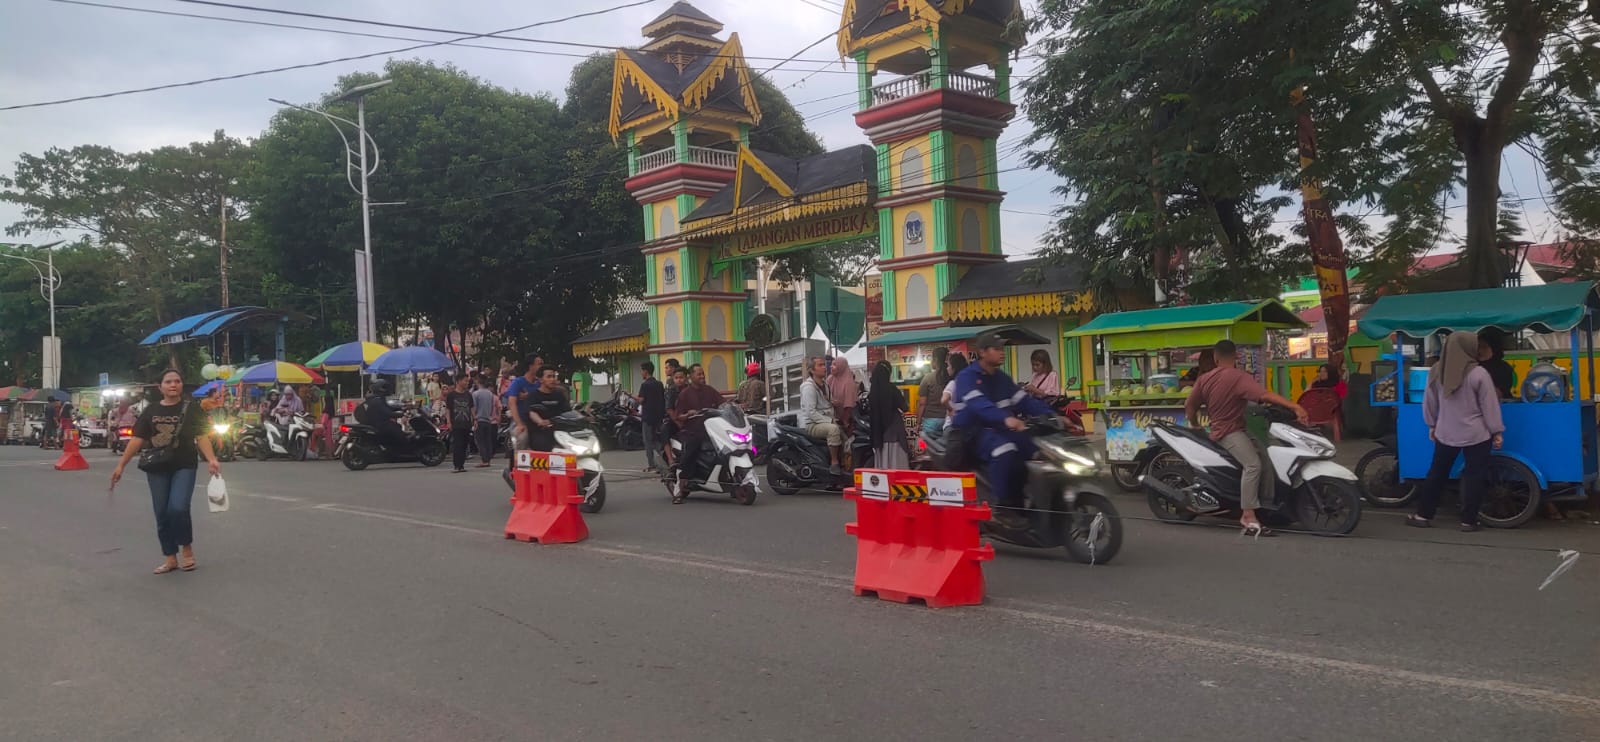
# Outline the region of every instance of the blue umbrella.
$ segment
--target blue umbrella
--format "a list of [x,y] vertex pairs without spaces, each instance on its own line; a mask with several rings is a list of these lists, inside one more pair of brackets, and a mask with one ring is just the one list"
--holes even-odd
[[196,389],[192,396],[196,398],[203,398],[207,396],[213,391],[222,387],[223,383],[221,380],[212,380]]
[[367,365],[367,373],[372,374],[402,375],[412,373],[427,373],[455,369],[455,364],[448,356],[434,349],[421,346],[408,346],[394,349],[384,353]]

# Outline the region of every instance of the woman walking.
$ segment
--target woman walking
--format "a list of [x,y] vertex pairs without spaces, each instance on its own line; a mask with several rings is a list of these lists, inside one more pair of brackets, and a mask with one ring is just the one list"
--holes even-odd
[[888,361],[879,361],[872,369],[867,400],[868,405],[870,437],[874,451],[874,468],[893,469],[909,469],[907,441],[903,420],[903,414],[907,407],[899,389],[892,381],[892,368]]
[[1479,530],[1478,513],[1487,479],[1491,450],[1501,448],[1504,428],[1498,395],[1490,375],[1478,362],[1478,338],[1474,332],[1455,332],[1448,337],[1439,362],[1431,368],[1424,397],[1424,418],[1435,446],[1429,473],[1419,493],[1417,512],[1406,519],[1407,526],[1430,527],[1442,489],[1458,456],[1464,456],[1465,462],[1460,484],[1460,530],[1466,533]]
[[134,425],[133,436],[111,475],[111,489],[115,489],[129,460],[139,455],[139,468],[147,474],[157,526],[157,534],[165,560],[153,573],[164,574],[177,569],[192,571],[196,566],[192,545],[191,501],[196,479],[197,451],[206,458],[210,475],[220,477],[220,468],[209,439],[205,412],[197,405],[190,405],[183,395],[183,381],[179,371],[169,368],[160,376],[160,400],[148,405]]
[[933,433],[943,428],[946,415],[942,397],[944,388],[951,379],[947,367],[949,353],[948,348],[940,347],[933,351],[931,365],[919,384],[918,399],[918,414],[923,432]]

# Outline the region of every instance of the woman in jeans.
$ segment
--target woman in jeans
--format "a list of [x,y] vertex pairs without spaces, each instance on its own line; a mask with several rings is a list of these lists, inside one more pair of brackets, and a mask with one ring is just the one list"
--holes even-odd
[[162,575],[177,569],[192,571],[196,566],[192,545],[191,501],[196,479],[197,451],[206,458],[210,475],[220,477],[220,468],[211,445],[206,414],[199,404],[190,404],[184,398],[182,376],[176,369],[168,369],[160,376],[160,400],[148,405],[134,425],[133,436],[111,476],[111,489],[119,482],[127,462],[142,451],[151,452],[151,460],[141,459],[140,468],[146,472],[157,526],[157,534],[165,559],[153,572]]
[[930,433],[943,429],[945,418],[945,408],[941,399],[944,388],[950,381],[947,366],[949,352],[948,348],[940,347],[933,351],[931,364],[919,384],[918,401],[918,414],[922,422],[922,431]]
[[1498,396],[1491,375],[1478,362],[1478,338],[1474,332],[1456,332],[1447,337],[1441,359],[1430,370],[1424,397],[1424,418],[1435,446],[1429,473],[1419,493],[1417,512],[1406,519],[1407,526],[1430,528],[1441,490],[1458,456],[1464,456],[1465,462],[1460,484],[1460,530],[1470,532],[1479,530],[1478,513],[1487,479],[1491,450],[1501,448],[1504,428]]

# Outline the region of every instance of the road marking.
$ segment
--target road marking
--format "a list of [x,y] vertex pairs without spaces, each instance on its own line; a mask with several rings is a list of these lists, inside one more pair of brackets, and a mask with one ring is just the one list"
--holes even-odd
[[[1128,639],[1169,647],[1176,645],[1231,659],[1242,659],[1288,671],[1310,669],[1334,675],[1353,676],[1392,685],[1409,686],[1424,684],[1451,691],[1462,691],[1486,696],[1491,700],[1508,700],[1525,704],[1556,707],[1600,716],[1600,699],[1513,682],[1455,676],[1266,647],[1246,642],[1210,639],[1187,632],[1140,628],[1107,620],[1075,618],[1015,606],[1029,603],[1004,599],[991,599],[982,609],[1005,615],[1030,625],[1046,624],[1079,632]],[[834,591],[852,585],[851,579],[807,570],[741,566],[723,563],[704,555],[638,551],[622,547],[577,544],[573,550],[745,576],[792,581]],[[336,504],[320,504],[307,509],[343,513],[476,535],[502,537],[502,533]],[[962,611],[929,611],[924,615],[957,617],[967,614]],[[1193,632],[1206,631],[1193,626]]]
[[0,468],[32,466],[51,466],[56,462],[50,461],[42,461],[38,462],[16,462],[0,463]]
[[230,496],[265,499],[273,501],[291,503],[297,503],[304,502],[303,498],[287,496],[273,495],[260,493],[240,492],[229,492]]

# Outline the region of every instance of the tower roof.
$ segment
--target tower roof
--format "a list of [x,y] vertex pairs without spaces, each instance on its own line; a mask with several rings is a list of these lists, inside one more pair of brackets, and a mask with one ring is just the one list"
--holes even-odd
[[723,30],[723,24],[688,3],[681,0],[676,2],[666,11],[643,27],[642,34],[648,37],[656,37],[677,31],[694,33],[698,35],[711,36]]
[[958,17],[976,20],[999,27],[1006,35],[1011,33],[1010,24],[1021,17],[1022,8],[1019,0],[846,0],[843,13],[843,22],[838,38],[840,54],[848,55],[853,52],[859,42],[902,30],[907,27],[936,28],[944,19]]

